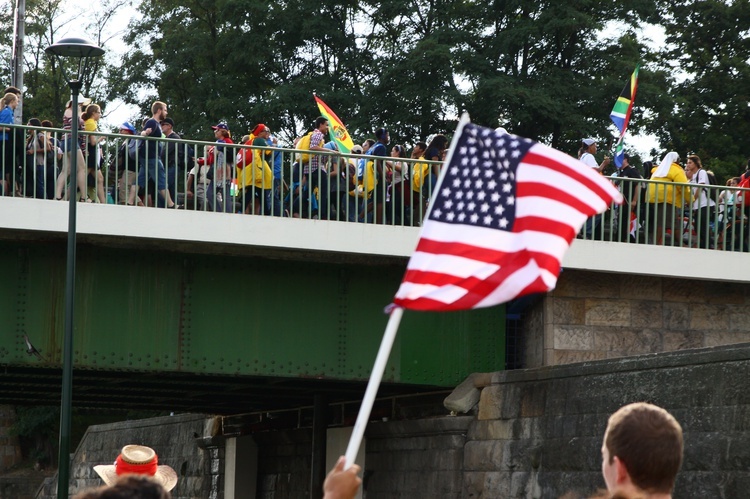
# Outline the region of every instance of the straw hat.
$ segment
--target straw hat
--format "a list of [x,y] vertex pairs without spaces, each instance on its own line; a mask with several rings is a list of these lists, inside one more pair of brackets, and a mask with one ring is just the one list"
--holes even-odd
[[[92,103],[92,99],[91,99],[87,97],[81,97],[78,102],[78,105],[81,106],[86,107]],[[66,107],[71,107],[72,105],[72,99],[71,99],[67,102]]]
[[153,449],[147,446],[135,445],[126,445],[123,449],[113,465],[100,465],[94,466],[94,470],[102,479],[108,485],[112,485],[120,476],[128,474],[136,474],[150,476],[168,491],[171,491],[176,485],[178,477],[175,471],[171,467],[164,465],[158,465],[158,457]]

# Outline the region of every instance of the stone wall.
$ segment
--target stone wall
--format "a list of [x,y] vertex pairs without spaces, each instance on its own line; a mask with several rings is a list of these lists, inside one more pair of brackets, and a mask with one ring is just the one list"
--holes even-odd
[[[173,467],[179,476],[178,484],[172,492],[173,499],[223,499],[223,447],[214,444],[214,437],[218,432],[218,418],[190,414],[93,426],[88,429],[72,458],[70,474],[70,496],[88,488],[104,484],[93,470],[93,465],[113,463],[121,448],[128,444],[148,445],[158,453],[159,463]],[[57,495],[57,475],[46,482],[37,495],[37,499],[55,499]]]
[[11,429],[16,420],[16,414],[14,406],[0,405],[0,472],[7,471],[22,461],[21,449],[19,444],[18,437],[11,434]]
[[675,498],[743,497],[750,483],[750,394],[746,381],[750,375],[750,345],[736,345],[554,367],[494,373],[491,385],[482,390],[477,419],[471,425],[464,453],[463,496],[467,498],[492,497],[522,498],[557,497],[570,490],[581,497],[604,485],[601,475],[601,443],[608,416],[625,403],[647,401],[664,407],[676,417],[683,427],[685,444],[684,463],[677,481]]
[[267,499],[300,498],[310,497],[310,482],[312,451],[312,431],[308,428],[292,430],[257,433],[253,434],[253,438],[258,448],[257,493],[256,497]]
[[424,497],[446,499],[461,497],[463,478],[464,447],[469,427],[474,418],[468,416],[436,418],[414,421],[371,423],[366,431],[366,467],[364,477],[364,488],[367,498],[401,499]]
[[[556,289],[538,302],[527,312],[524,327],[526,367],[564,364],[657,352],[663,352],[746,342],[750,341],[750,284],[720,282],[570,270],[565,270],[560,276]],[[688,275],[691,265],[701,265],[697,261],[684,264]]]

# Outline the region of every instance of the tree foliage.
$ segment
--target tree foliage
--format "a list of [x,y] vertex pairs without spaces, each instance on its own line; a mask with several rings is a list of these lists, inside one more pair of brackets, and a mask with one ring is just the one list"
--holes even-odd
[[[63,0],[26,0],[24,59],[24,117],[26,121],[32,117],[51,120],[59,126],[65,106],[70,97],[70,91],[67,85],[68,78],[76,73],[76,64],[69,60],[59,61],[46,53],[44,49],[61,39],[61,33],[78,32],[105,48],[112,38],[108,34],[117,14],[130,0],[105,0],[99,3],[100,8],[96,12],[86,16],[77,16],[70,9],[70,3]],[[90,69],[82,79],[83,87],[81,93],[100,103],[106,113],[106,104],[112,96],[105,89],[110,70],[113,66],[114,53],[105,58],[92,59]],[[7,49],[7,56],[9,61],[13,35],[15,2],[4,2],[0,7],[0,40]],[[10,70],[3,65],[0,74],[5,84],[10,84]],[[80,9],[82,4],[75,7]]]
[[[263,121],[289,142],[305,130],[318,113],[312,96],[315,91],[344,119],[356,140],[371,136],[375,127],[388,126],[394,141],[410,143],[436,133],[451,133],[460,114],[468,111],[475,123],[498,126],[573,153],[582,136],[599,136],[604,151],[615,142],[608,113],[637,62],[641,63],[641,79],[629,133],[655,133],[661,141],[657,156],[673,149],[681,153],[697,152],[724,177],[735,173],[745,159],[744,145],[749,125],[750,0],[705,0],[606,2],[602,0],[487,0],[282,0],[270,3],[259,0],[140,0],[138,17],[128,26],[125,40],[130,49],[116,65],[108,61],[94,72],[84,91],[106,102],[117,98],[138,106],[145,118],[154,99],[166,100],[179,131],[189,138],[212,139],[209,126],[224,119],[238,136]],[[53,60],[46,59],[42,48],[56,39],[61,1],[28,0],[31,12],[26,53],[27,81],[26,114],[59,115],[68,93]],[[109,0],[99,18],[90,20],[87,31],[104,44],[100,34],[126,0]],[[642,27],[650,25],[667,30],[667,45],[659,47],[645,41]],[[0,40],[9,41],[8,27],[0,29]],[[0,10],[4,21],[11,14]]]

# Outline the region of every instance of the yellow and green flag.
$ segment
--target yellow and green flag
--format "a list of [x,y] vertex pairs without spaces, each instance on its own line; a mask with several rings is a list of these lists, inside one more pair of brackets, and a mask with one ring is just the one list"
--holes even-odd
[[337,145],[341,153],[349,154],[354,145],[352,140],[341,120],[338,117],[317,95],[313,94],[322,116],[328,119],[330,125],[329,132],[332,139]]

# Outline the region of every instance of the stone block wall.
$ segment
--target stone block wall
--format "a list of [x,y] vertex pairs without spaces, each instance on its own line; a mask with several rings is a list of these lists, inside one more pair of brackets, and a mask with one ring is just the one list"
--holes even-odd
[[[178,473],[178,484],[172,492],[173,499],[223,499],[223,447],[214,444],[214,437],[219,433],[218,418],[188,414],[92,426],[88,429],[72,458],[69,489],[71,496],[87,488],[100,486],[104,484],[93,470],[94,464],[112,464],[123,446],[130,444],[148,445],[158,453],[159,463],[171,466]],[[37,499],[55,499],[57,495],[57,475],[45,483],[37,495]]]
[[257,492],[256,497],[267,499],[301,498],[310,497],[310,478],[312,462],[312,432],[310,428],[302,428],[293,430],[255,433],[253,437],[258,449]]
[[684,462],[676,484],[675,497],[686,498],[724,497],[745,497],[750,479],[750,393],[746,387],[750,369],[750,345],[735,345],[544,368],[494,373],[491,385],[482,390],[477,419],[471,424],[464,452],[463,498],[536,498],[557,497],[572,491],[575,497],[585,497],[604,485],[601,475],[601,442],[609,415],[625,403],[647,401],[664,407],[676,417],[683,427],[685,445]]
[[363,485],[368,499],[376,498],[401,499],[424,497],[447,499],[461,498],[463,478],[464,447],[469,427],[474,418],[467,416],[434,418],[415,421],[372,423],[367,427],[366,466]]
[[[694,348],[750,342],[750,284],[718,282],[571,270],[565,270],[560,276],[556,289],[538,302],[527,313],[524,328],[526,348],[524,357],[526,368],[622,357],[647,353],[674,351]],[[686,261],[686,273],[690,264]]]
[[16,420],[16,415],[14,406],[0,405],[0,473],[8,470],[22,461],[21,449],[19,444],[18,437],[11,435],[11,429]]

